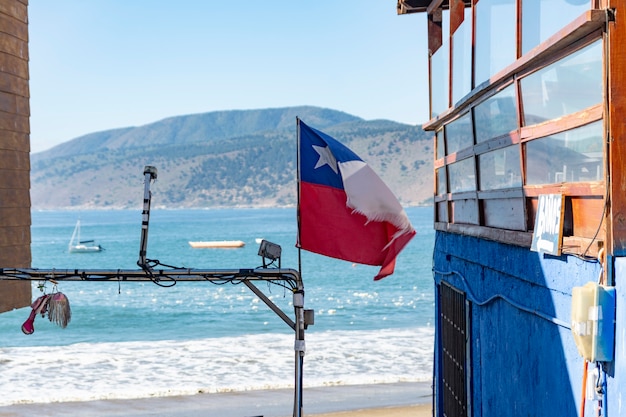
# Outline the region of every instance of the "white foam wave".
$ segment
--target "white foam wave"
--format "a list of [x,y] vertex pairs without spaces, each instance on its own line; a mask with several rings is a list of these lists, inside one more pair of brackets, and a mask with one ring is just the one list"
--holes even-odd
[[[64,346],[1,348],[0,352],[1,392],[0,405],[109,399],[122,399],[194,394],[204,392],[219,392],[287,388],[293,387],[295,354],[293,348],[293,334],[269,334],[176,341],[101,343],[82,343]],[[431,377],[434,329],[425,328],[347,331],[309,332],[306,337],[307,352],[304,363],[304,387],[339,385],[424,381]]]

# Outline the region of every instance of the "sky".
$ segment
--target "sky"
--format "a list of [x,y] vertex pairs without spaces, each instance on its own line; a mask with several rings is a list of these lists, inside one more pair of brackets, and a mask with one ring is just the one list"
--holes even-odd
[[426,122],[428,109],[427,30],[424,14],[397,16],[395,0],[362,0],[357,2],[341,0],[222,0],[54,0],[30,0],[29,5],[29,44],[31,151],[38,152],[86,134],[115,128],[145,125],[168,117],[225,110],[241,110],[310,105],[339,110],[368,120],[385,119],[414,125]]

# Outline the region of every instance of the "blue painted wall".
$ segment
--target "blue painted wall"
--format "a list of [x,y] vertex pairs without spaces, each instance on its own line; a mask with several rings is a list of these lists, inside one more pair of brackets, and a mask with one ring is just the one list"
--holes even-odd
[[[572,256],[556,257],[533,252],[526,248],[451,233],[437,232],[434,251],[434,276],[436,285],[444,280],[465,293],[471,302],[471,364],[472,416],[579,416],[581,400],[584,361],[578,352],[570,329],[572,288],[592,281],[597,282],[601,269],[599,262],[588,262]],[[626,402],[626,384],[623,378],[626,355],[626,332],[618,329],[615,361],[609,365],[606,416],[626,416],[626,403],[621,407],[623,395]],[[624,306],[624,294],[619,292],[620,282],[626,280],[626,263],[619,259],[615,264],[617,288],[617,326],[623,328]],[[593,416],[598,403],[587,399],[586,416]],[[438,375],[440,358],[436,356],[435,371]]]
[[626,416],[626,294],[625,290],[626,282],[626,258],[621,257],[615,259],[615,273],[616,303],[616,319],[615,350],[613,366],[609,373],[607,392],[607,405],[606,416]]

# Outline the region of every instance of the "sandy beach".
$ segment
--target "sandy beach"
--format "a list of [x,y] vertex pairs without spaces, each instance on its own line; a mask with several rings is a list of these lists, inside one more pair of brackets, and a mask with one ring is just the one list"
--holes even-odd
[[[195,417],[291,417],[293,413],[293,390],[261,390],[254,391],[151,398],[145,399],[109,400],[81,402],[25,404],[0,407],[0,417],[30,417],[34,415],[41,417]],[[406,383],[305,388],[303,394],[303,415],[314,417],[370,417],[431,416],[431,388],[429,383]]]
[[398,407],[390,407],[359,410],[347,411],[331,413],[309,415],[308,417],[405,417],[409,416],[414,417],[432,417],[432,407],[429,403],[428,405],[421,405]]

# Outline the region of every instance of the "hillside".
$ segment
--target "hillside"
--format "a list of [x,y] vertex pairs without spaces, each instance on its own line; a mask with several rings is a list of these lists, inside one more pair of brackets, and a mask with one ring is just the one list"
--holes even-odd
[[432,196],[432,140],[421,128],[383,120],[367,121],[339,111],[307,106],[275,109],[224,111],[173,117],[146,125],[93,133],[68,141],[49,150],[31,155],[31,196],[33,209],[74,208],[141,208],[143,196],[143,167],[149,164],[158,168],[158,179],[152,187],[154,205],[158,207],[182,207],[195,208],[212,207],[294,205],[296,200],[296,115],[306,123],[331,135],[352,149],[374,169],[396,194],[404,205],[428,204]]

